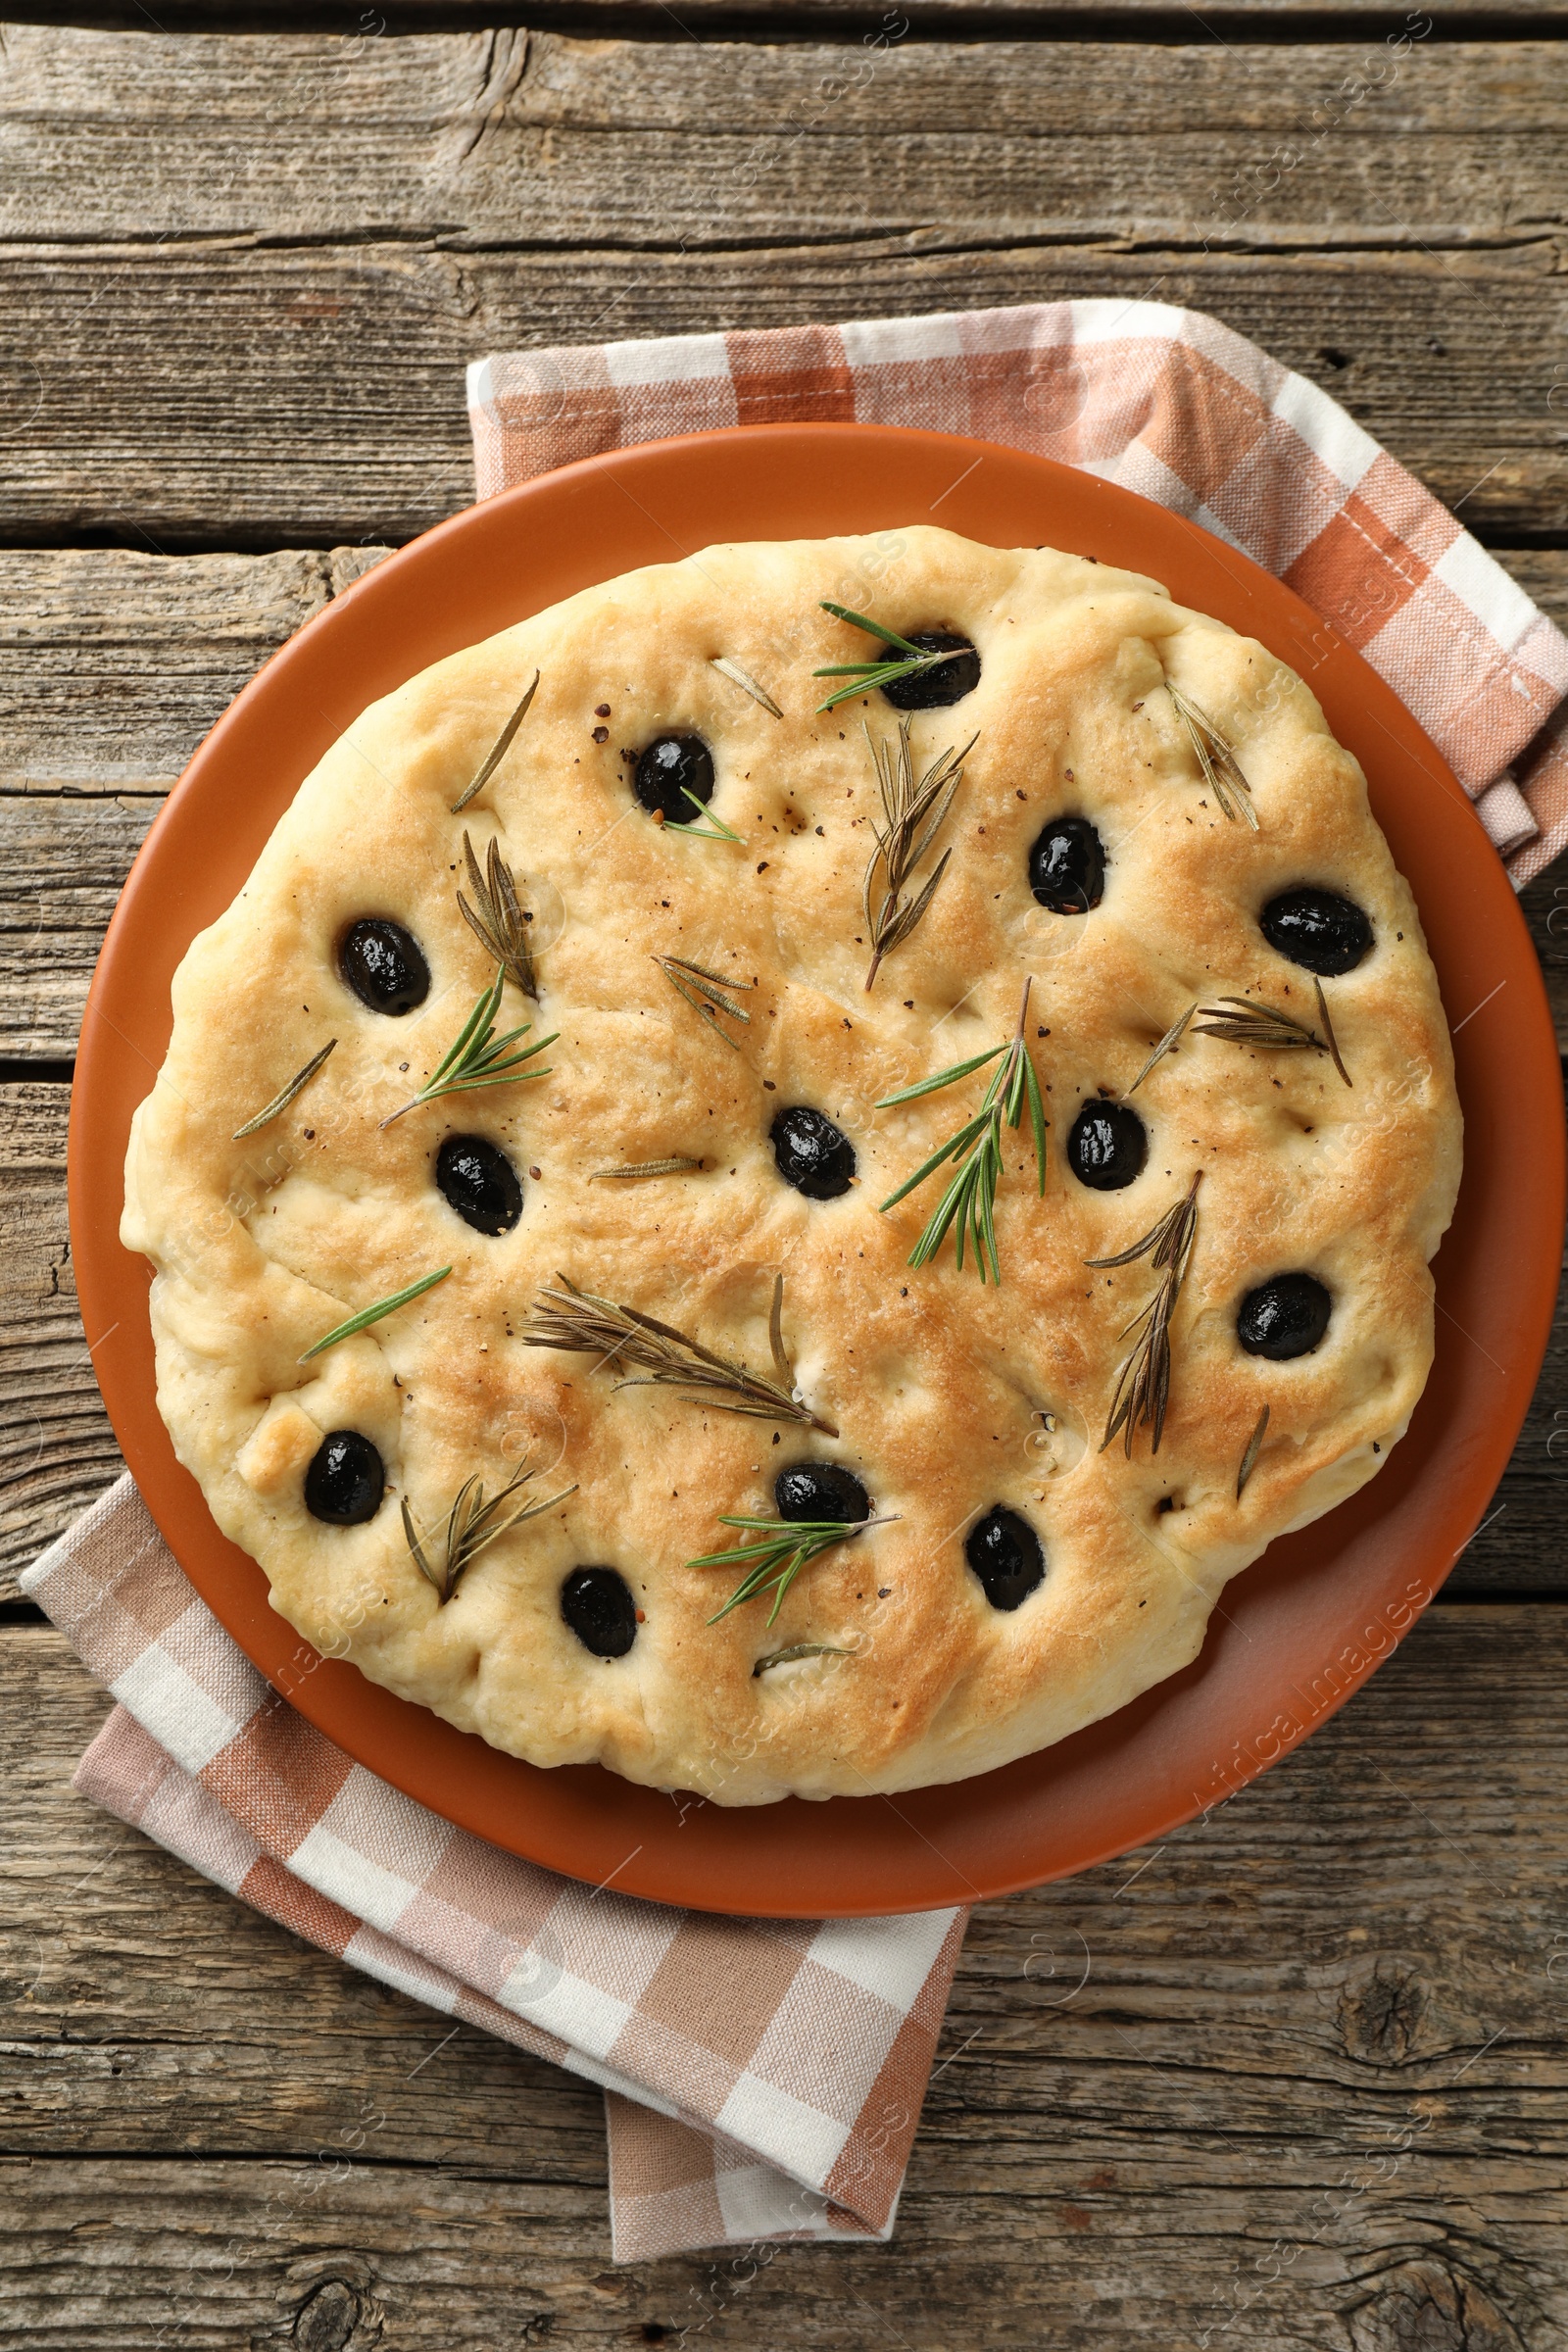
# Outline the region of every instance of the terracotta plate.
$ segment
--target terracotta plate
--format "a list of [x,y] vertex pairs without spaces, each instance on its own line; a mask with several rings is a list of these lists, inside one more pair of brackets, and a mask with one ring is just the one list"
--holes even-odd
[[[1512,890],[1466,799],[1415,721],[1366,664],[1290,590],[1196,525],[1078,471],[975,440],[865,426],[824,424],[732,429],[640,448],[565,468],[461,514],[373,569],[281,650],[214,728],[151,830],[109,929],[85,1014],[70,1136],[71,1229],[87,1338],[116,1433],[156,1520],[194,1584],[245,1651],[309,1719],[396,1787],[499,1845],[582,1880],[711,1910],[773,1915],[865,1914],[967,1901],[1045,1881],[1151,1839],[1242,1785],[1299,1740],[1386,1656],[1448,1571],[1486,1506],[1525,1414],[1550,1325],[1562,1236],[1565,1163],[1557,1056],[1541,977]],[[191,938],[230,902],[305,774],[367,704],[440,658],[597,581],[719,541],[877,531],[930,518],[990,544],[1049,543],[1152,574],[1182,602],[1259,638],[1306,678],[1371,781],[1373,807],[1420,905],[1455,1039],[1467,1155],[1457,1217],[1439,1256],[1437,1365],[1408,1435],[1371,1487],[1305,1532],[1280,1542],[1227,1591],[1198,1663],[1119,1713],[1039,1755],[979,1779],[908,1795],[728,1810],[636,1788],[596,1767],[537,1771],[376,1688],[346,1663],[319,1661],[270,1609],[262,1571],[218,1532],[196,1484],[178,1465],[155,1405],[146,1265],[117,1241],[128,1122],[162,1059],[171,1028],[170,980]]]

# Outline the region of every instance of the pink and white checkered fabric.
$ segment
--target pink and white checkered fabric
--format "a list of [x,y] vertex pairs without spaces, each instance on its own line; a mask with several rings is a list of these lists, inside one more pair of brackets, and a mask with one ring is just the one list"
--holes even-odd
[[957,432],[1050,456],[1125,486],[1191,517],[1282,577],[1379,670],[1426,729],[1474,802],[1517,887],[1568,846],[1568,641],[1446,511],[1322,391],[1209,317],[1158,304],[1095,300],[891,319],[545,349],[489,358],[470,368],[467,394],[481,499],[564,464],[653,439],[751,421],[854,420]]
[[624,2262],[718,2244],[789,2239],[889,2237],[967,1915],[952,1910],[861,1922],[755,1922],[681,1911],[585,1886],[512,1857],[450,1825],[356,1764],[270,1689],[201,1601],[162,1539],[127,1474],[21,1579],[118,1702],[74,1776],[79,1789],[298,1936],[431,2007],[514,2042],[603,2086],[607,2108],[613,2259]]

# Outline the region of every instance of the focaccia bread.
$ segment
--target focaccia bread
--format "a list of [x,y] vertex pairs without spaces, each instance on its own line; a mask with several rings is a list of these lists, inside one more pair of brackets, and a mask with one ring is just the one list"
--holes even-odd
[[994,550],[922,525],[875,539],[722,546],[600,586],[433,666],[365,711],[302,785],[239,897],[179,966],[171,1051],[130,1141],[123,1240],[152,1258],[160,1410],[220,1527],[265,1569],[275,1608],[315,1645],[501,1748],[544,1765],[585,1762],[733,1804],[894,1790],[971,1776],[1060,1740],[1191,1662],[1227,1578],[1369,1479],[1406,1427],[1433,1358],[1433,1256],[1456,1198],[1461,1131],[1446,1026],[1412,898],[1309,689],[1259,645],[1175,604],[1157,583],[1049,550]]

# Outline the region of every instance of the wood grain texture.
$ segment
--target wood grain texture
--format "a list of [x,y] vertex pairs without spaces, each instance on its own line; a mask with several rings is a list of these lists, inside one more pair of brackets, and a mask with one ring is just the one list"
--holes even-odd
[[1483,528],[1568,529],[1568,481],[1554,343],[1564,317],[1560,146],[1568,105],[1568,50],[1549,42],[1276,47],[907,42],[860,59],[814,44],[581,42],[541,32],[361,40],[129,37],[17,29],[0,88],[0,297],[24,324],[0,373],[0,531],[17,543],[94,534],[151,546],[259,546],[407,537],[469,496],[461,369],[482,351],[540,343],[1097,294],[1204,307],[1335,390],[1363,424]]
[[126,872],[163,797],[218,716],[272,651],[382,551],[344,549],[330,553],[174,560],[119,550],[0,552],[0,1057],[57,1060],[71,1055],[99,944]]
[[122,1462],[97,1388],[77,1307],[67,1227],[64,1150],[69,1088],[24,1083],[0,1087],[0,1595],[15,1594],[14,1575],[120,1473]]
[[[924,36],[1028,38],[1053,41],[1120,36],[1188,45],[1213,40],[1215,26],[1227,36],[1275,41],[1380,39],[1428,22],[1441,38],[1468,41],[1501,37],[1549,37],[1568,29],[1568,12],[1544,0],[1435,0],[1423,11],[1380,0],[1211,0],[1199,17],[1170,0],[909,0],[902,8],[887,0],[684,0],[677,17],[659,0],[531,0],[527,24],[566,34],[630,37],[670,46],[700,37],[856,42],[884,30],[903,39],[902,24]],[[366,38],[368,24],[390,37],[492,29],[498,18],[494,0],[399,0],[372,12],[343,0],[161,0],[158,25],[168,33],[330,34]],[[16,0],[6,23],[143,33],[150,27],[142,0]]]
[[1355,1700],[1280,1768],[1160,1847],[977,1914],[960,1967],[894,2246],[675,2260],[610,2271],[598,2099],[584,2084],[377,1988],[263,1922],[68,1791],[68,1776],[105,1702],[48,1628],[0,1634],[0,1739],[11,1829],[0,1958],[9,2046],[0,2149],[9,2225],[0,2261],[0,2348],[46,2352],[254,2344],[608,2347],[673,2340],[825,2349],[1248,2346],[1255,2352],[1551,2352],[1568,2328],[1568,1914],[1564,1915],[1567,1608],[1436,1608]]
[[[0,238],[147,240],[154,211],[160,239],[244,235],[330,242],[381,231],[484,243],[651,241],[688,227],[709,240],[783,215],[797,231],[911,225],[894,207],[961,194],[966,225],[1037,235],[1165,231],[1266,152],[1274,169],[1248,181],[1261,241],[1366,233],[1365,174],[1378,172],[1390,217],[1375,242],[1415,241],[1419,229],[1462,245],[1507,236],[1551,223],[1562,197],[1551,150],[1568,118],[1568,66],[1558,42],[1314,44],[1256,53],[1211,42],[1179,48],[1083,42],[1064,47],[900,42],[858,61],[814,45],[588,43],[519,31],[403,39],[131,37],[15,28],[8,36],[0,120],[7,157]],[[645,193],[654,184],[668,215],[651,225]],[[320,168],[298,171],[308,148]]]
[[8,551],[0,552],[0,793],[111,795],[125,788],[167,790],[212,723],[265,661],[370,559],[349,550],[183,562],[128,551]]

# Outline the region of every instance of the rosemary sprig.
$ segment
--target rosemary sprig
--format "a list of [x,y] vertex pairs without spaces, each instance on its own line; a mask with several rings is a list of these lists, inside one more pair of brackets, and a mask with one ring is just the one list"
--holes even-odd
[[753,1679],[757,1679],[771,1668],[817,1656],[853,1656],[856,1651],[841,1646],[818,1642],[801,1642],[786,1646],[758,1660],[752,1669]]
[[672,1155],[665,1158],[643,1163],[612,1166],[591,1172],[588,1181],[633,1181],[701,1170],[704,1165],[703,1159],[680,1155]]
[[231,1140],[242,1140],[264,1128],[292,1102],[322,1065],[335,1048],[336,1039],[331,1039],[312,1058],[263,1109],[233,1133]]
[[499,1007],[505,974],[499,967],[492,987],[481,994],[458,1037],[426,1084],[411,1100],[378,1124],[384,1129],[415,1107],[454,1093],[550,1074],[550,1068],[527,1069],[522,1066],[559,1038],[559,1031],[518,1052],[509,1052],[515,1040],[527,1035],[533,1024],[524,1023],[496,1039],[493,1020]]
[[719,1025],[718,1009],[749,1025],[752,1016],[725,993],[729,989],[750,991],[758,985],[716,975],[684,957],[657,954],[653,959],[678,993],[700,1015],[713,1032],[738,1053],[740,1044]]
[[817,709],[817,714],[828,711],[841,703],[877,688],[920,675],[971,649],[961,646],[939,652],[926,652],[884,624],[831,601],[821,599],[821,609],[878,638],[885,645],[897,649],[898,659],[827,666],[811,672],[815,677],[849,677],[853,682],[835,691]]
[[482,876],[466,828],[463,839],[468,880],[475,904],[471,907],[459,888],[456,901],[467,924],[517,990],[536,1001],[539,996],[525,917],[518,901],[513,869],[501,857],[498,840],[492,837],[487,854],[486,872]]
[[454,1270],[450,1264],[418,1279],[401,1290],[351,1316],[311,1345],[297,1359],[302,1364],[310,1361],[336,1344],[364,1330],[412,1301],[443,1281]]
[[776,1277],[768,1328],[776,1378],[768,1381],[710,1349],[681,1331],[626,1305],[581,1291],[564,1275],[558,1275],[560,1290],[544,1290],[530,1319],[520,1335],[526,1345],[588,1354],[639,1378],[622,1378],[616,1386],[665,1385],[694,1392],[686,1400],[708,1402],[714,1410],[764,1420],[800,1422],[836,1438],[838,1431],[794,1395],[794,1374],[783,1348],[781,1325],[783,1277]]
[[[864,878],[863,906],[872,952],[864,987],[871,991],[882,959],[909,936],[929,906],[953,852],[948,848],[913,901],[902,899],[906,882],[944,824],[977,735],[959,753],[948,748],[916,781],[910,743],[910,715],[904,716],[895,741],[874,739],[866,728],[882,803],[884,827],[873,826],[875,845]],[[876,903],[879,868],[882,876],[880,903]]]
[[1152,1425],[1152,1453],[1158,1450],[1168,1404],[1170,1374],[1169,1325],[1192,1251],[1196,1230],[1196,1198],[1202,1170],[1196,1173],[1188,1193],[1140,1241],[1119,1254],[1084,1262],[1095,1268],[1117,1268],[1148,1254],[1161,1278],[1151,1302],[1122,1329],[1121,1338],[1136,1334],[1134,1348],[1120,1368],[1101,1450],[1104,1452],[1120,1428],[1125,1430],[1125,1453],[1130,1461],[1136,1427]]
[[402,1517],[410,1551],[416,1565],[435,1590],[442,1605],[449,1601],[466,1572],[483,1550],[513,1528],[551,1509],[578,1491],[575,1484],[555,1496],[520,1506],[505,1519],[500,1516],[512,1495],[534,1476],[533,1470],[521,1466],[495,1496],[488,1499],[478,1476],[469,1477],[460,1489],[446,1519],[439,1570],[435,1564],[435,1542],[419,1529],[406,1497],[401,1500]]
[[1253,1471],[1270,1419],[1271,1406],[1264,1404],[1240,1463],[1236,1487],[1236,1498],[1239,1502]]
[[540,672],[536,669],[534,677],[474,778],[451,807],[451,814],[461,813],[487,782],[506,754],[530,707],[540,682]]
[[1206,713],[1167,678],[1167,692],[1191,741],[1204,780],[1224,815],[1233,821],[1241,816],[1256,832],[1260,823],[1251,805],[1250,787],[1239,763],[1233,747]]
[[706,817],[709,822],[677,821],[667,818],[661,809],[654,812],[656,822],[665,830],[701,840],[717,840],[739,845],[744,838],[727,826],[711,809],[687,788],[682,787],[682,794],[697,812],[699,819]]
[[1198,1006],[1196,1000],[1163,1036],[1154,1048],[1126,1093],[1124,1100],[1134,1094],[1160,1060],[1177,1047]]
[[1329,1054],[1348,1088],[1353,1084],[1339,1052],[1320,980],[1313,978],[1324,1034],[1321,1038],[1313,1029],[1285,1011],[1239,997],[1224,997],[1218,1005],[1200,1007],[1201,1016],[1193,1033],[1264,1050],[1312,1050]]
[[933,1093],[1001,1058],[978,1112],[879,1205],[882,1212],[890,1209],[945,1163],[956,1159],[958,1167],[907,1262],[914,1268],[936,1256],[950,1228],[956,1226],[956,1266],[962,1268],[966,1236],[971,1239],[976,1267],[984,1284],[989,1253],[992,1282],[1001,1283],[994,1227],[995,1193],[1003,1170],[1003,1126],[1020,1127],[1026,1103],[1030,1114],[1041,1196],[1046,1182],[1046,1122],[1040,1089],[1024,1037],[1031,981],[1026,981],[1013,1040],[888,1098],[877,1107],[892,1107]]
[[711,665],[750,696],[774,717],[782,718],[783,712],[769,693],[736,662],[727,657],[713,657]]
[[742,1581],[726,1602],[707,1621],[710,1626],[735,1608],[772,1590],[775,1597],[766,1621],[770,1627],[777,1619],[785,1595],[802,1569],[830,1546],[852,1540],[869,1529],[890,1523],[889,1515],[857,1522],[789,1522],[772,1518],[721,1515],[720,1524],[752,1532],[751,1540],[735,1547],[687,1560],[687,1567],[741,1567],[745,1571]]

